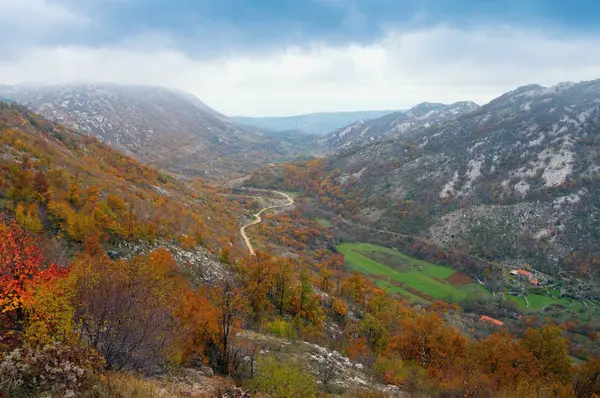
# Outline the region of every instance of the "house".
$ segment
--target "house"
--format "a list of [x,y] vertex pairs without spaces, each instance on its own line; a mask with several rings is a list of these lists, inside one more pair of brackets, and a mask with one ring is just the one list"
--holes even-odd
[[504,324],[504,322],[498,320],[484,315],[479,319],[480,322],[484,322],[494,326],[502,327]]
[[517,276],[522,279],[529,281],[531,281],[533,278],[533,274],[530,272],[522,269],[518,269],[517,272]]
[[531,279],[530,282],[532,284],[537,286],[539,284],[539,280],[534,278],[535,279]]

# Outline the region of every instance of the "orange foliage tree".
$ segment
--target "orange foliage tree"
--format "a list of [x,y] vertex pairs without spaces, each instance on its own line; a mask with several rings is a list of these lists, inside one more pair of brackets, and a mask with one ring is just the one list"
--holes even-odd
[[42,283],[56,277],[60,272],[55,264],[46,265],[37,244],[37,240],[26,232],[13,220],[3,217],[0,221],[0,328],[4,331],[22,331],[25,315],[24,308],[27,300],[32,298],[32,287],[37,283]]

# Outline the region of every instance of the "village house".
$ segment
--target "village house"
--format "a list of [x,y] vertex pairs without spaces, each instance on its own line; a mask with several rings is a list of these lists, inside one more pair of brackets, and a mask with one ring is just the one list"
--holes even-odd
[[524,270],[525,269],[517,269],[519,270],[514,270],[510,271],[511,274],[519,279],[527,281],[536,286],[539,285],[539,280],[535,278],[532,272]]
[[517,272],[517,276],[521,279],[528,280],[526,281],[531,281],[533,278],[533,274],[529,271],[524,270],[522,269],[518,269]]

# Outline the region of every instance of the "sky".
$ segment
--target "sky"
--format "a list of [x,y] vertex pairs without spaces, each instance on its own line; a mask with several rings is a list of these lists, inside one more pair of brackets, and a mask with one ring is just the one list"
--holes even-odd
[[593,0],[166,0],[0,0],[0,84],[36,83],[107,82],[164,86],[189,91],[218,111],[230,115],[259,116],[281,116],[315,112],[381,109],[404,109],[424,101],[449,103],[468,99],[482,104],[521,85],[532,84],[552,85],[562,81],[580,81],[600,78],[600,2]]

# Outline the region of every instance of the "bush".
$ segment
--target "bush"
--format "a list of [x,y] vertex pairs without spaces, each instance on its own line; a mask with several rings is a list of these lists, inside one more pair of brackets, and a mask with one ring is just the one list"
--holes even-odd
[[266,324],[264,328],[266,332],[288,340],[296,340],[298,336],[297,337],[297,332],[293,325],[289,322],[288,322],[283,319],[279,318],[275,320]]
[[72,346],[60,343],[54,343],[39,349],[21,348],[8,353],[0,363],[0,392],[4,393],[11,397],[30,397],[44,393],[49,393],[64,397],[82,396],[85,392],[89,392],[97,380],[97,376],[102,364],[102,358],[98,353],[89,348],[77,345]]
[[257,363],[257,376],[252,383],[254,387],[259,391],[269,395],[272,398],[308,398],[317,396],[317,384],[315,378],[295,363],[291,361],[281,361],[271,356],[272,357],[260,357]]

